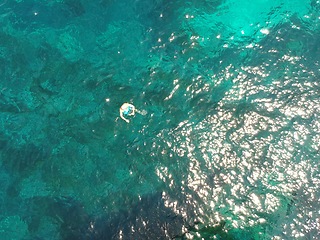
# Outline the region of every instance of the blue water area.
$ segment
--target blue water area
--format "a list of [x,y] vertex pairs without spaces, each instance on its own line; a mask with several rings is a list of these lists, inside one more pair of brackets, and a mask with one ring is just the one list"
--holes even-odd
[[[143,239],[273,239],[319,239],[320,235],[320,133],[320,67],[320,2],[316,0],[242,0],[179,0],[175,1],[157,0],[52,0],[48,1],[26,0],[0,0],[0,239],[8,240]],[[123,103],[134,104],[134,114],[124,114],[129,123],[120,118],[120,108]]]

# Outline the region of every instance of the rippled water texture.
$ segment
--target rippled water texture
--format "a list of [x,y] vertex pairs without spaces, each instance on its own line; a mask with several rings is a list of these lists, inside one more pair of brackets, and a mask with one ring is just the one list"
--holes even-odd
[[[278,0],[238,1],[230,0],[178,1],[152,0],[96,0],[92,1],[70,0],[41,1],[31,0],[1,0],[0,5],[0,74],[0,239],[7,239],[211,239],[318,239],[320,234],[320,187],[319,162],[320,120],[319,77],[320,1],[292,1]],[[125,102],[133,103],[138,109],[148,112],[145,116],[137,114],[127,123],[119,118],[119,107]]]

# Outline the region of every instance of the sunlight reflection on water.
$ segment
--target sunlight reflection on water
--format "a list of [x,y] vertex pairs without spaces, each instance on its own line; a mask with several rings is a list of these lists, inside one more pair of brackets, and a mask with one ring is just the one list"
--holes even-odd
[[[207,239],[214,235],[223,239],[272,239],[311,238],[319,234],[319,191],[320,187],[319,162],[320,121],[319,78],[319,0],[308,3],[301,1],[240,1],[126,1],[44,1],[0,1],[3,45],[0,49],[0,65],[5,81],[1,81],[1,130],[0,141],[3,214],[1,224],[15,235],[15,222],[21,226],[21,235],[29,233],[34,238],[57,234],[65,235],[65,239],[77,239],[85,233],[93,239],[131,238],[136,239],[181,236]],[[131,102],[143,113],[134,115],[128,124],[119,118],[119,108],[123,102]]]
[[[286,54],[281,57],[278,50],[271,50],[272,54],[276,53],[279,57],[275,60],[267,59],[259,66],[255,65],[238,68],[232,65],[228,66],[218,74],[211,75],[212,83],[202,84],[203,79],[200,75],[193,81],[198,87],[193,90],[191,85],[184,89],[191,96],[208,92],[212,84],[217,87],[232,78],[232,86],[218,102],[214,113],[206,115],[205,119],[198,123],[191,119],[183,121],[169,132],[170,139],[161,134],[157,136],[167,144],[156,141],[164,147],[163,152],[175,152],[168,157],[175,161],[180,161],[170,168],[159,166],[157,174],[168,186],[187,196],[185,202],[193,206],[195,215],[199,220],[213,225],[224,220],[228,222],[234,228],[256,227],[267,222],[283,222],[283,231],[278,238],[283,234],[293,237],[303,237],[311,228],[316,230],[315,225],[305,223],[296,215],[302,216],[304,211],[299,202],[306,198],[311,202],[317,202],[318,191],[319,181],[314,177],[317,173],[317,168],[314,164],[319,155],[318,148],[313,141],[319,133],[319,117],[318,110],[320,106],[319,100],[314,98],[315,88],[318,84],[314,79],[316,74],[306,66],[303,57],[291,56]],[[282,78],[272,71],[271,65],[286,69]],[[311,208],[310,217],[315,218],[319,214],[315,208]],[[172,168],[178,168],[184,173],[182,180]],[[270,233],[276,240],[278,231],[274,228]],[[190,117],[199,106],[195,106],[189,111]],[[171,92],[170,97],[174,96],[175,92]],[[179,204],[175,204],[175,209],[178,209]],[[172,158],[175,153],[178,159]],[[299,192],[306,197],[298,196]],[[259,47],[254,51],[259,51]]]

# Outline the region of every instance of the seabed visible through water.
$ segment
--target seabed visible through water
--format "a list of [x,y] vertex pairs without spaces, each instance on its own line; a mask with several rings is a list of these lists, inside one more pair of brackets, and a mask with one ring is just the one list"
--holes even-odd
[[[315,0],[259,0],[255,1],[211,0],[197,1],[131,0],[56,0],[48,1],[26,0],[1,0],[0,5],[0,193],[0,239],[16,240],[131,239],[320,239],[320,188],[319,161],[320,121],[319,76],[320,2]],[[128,123],[119,118],[119,108],[126,101],[147,114],[134,114]]]

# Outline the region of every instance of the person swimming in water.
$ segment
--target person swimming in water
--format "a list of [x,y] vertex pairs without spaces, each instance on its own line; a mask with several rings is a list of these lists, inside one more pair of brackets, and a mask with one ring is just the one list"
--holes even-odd
[[120,117],[125,121],[128,123],[130,122],[129,119],[125,118],[128,116],[134,116],[136,112],[142,115],[146,115],[148,113],[144,110],[141,111],[137,109],[136,110],[135,106],[129,103],[123,103],[121,107],[120,108],[119,113],[120,111]]
[[125,121],[128,123],[131,122],[126,118],[124,117],[127,116],[134,116],[135,114],[135,110],[136,112],[135,106],[129,103],[123,103],[121,107],[120,108],[119,113],[120,111],[120,117]]

